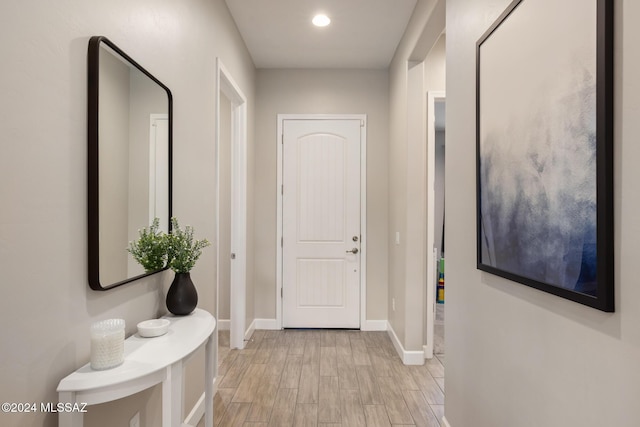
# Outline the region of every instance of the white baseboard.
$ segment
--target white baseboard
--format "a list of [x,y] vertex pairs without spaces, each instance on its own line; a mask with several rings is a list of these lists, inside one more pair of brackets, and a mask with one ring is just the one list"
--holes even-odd
[[[272,330],[278,329],[276,326],[276,319],[255,319],[247,330],[248,332],[253,326],[253,330],[257,329]],[[230,330],[230,320],[226,319],[218,319],[217,322],[218,330]]]
[[[181,427],[195,427],[200,421],[204,416],[205,412],[205,394],[204,391],[184,421]],[[218,378],[216,377],[213,382],[213,394],[215,395],[217,391],[218,383]]]
[[[387,331],[388,325],[388,320],[366,320],[364,324],[361,326],[361,330],[366,331]],[[255,329],[260,330],[279,330],[276,319],[260,319],[258,318],[254,320]],[[225,322],[223,319],[218,322]],[[223,329],[222,325],[220,325],[220,329]]]
[[387,331],[390,338],[398,354],[402,360],[405,365],[424,365],[424,351],[408,351],[404,349],[401,342],[395,333],[390,323],[387,322]]
[[442,420],[444,424],[444,427],[451,427],[451,426],[447,420],[445,416],[443,416]]
[[218,330],[230,330],[230,320],[228,319],[219,319],[218,318],[217,323]]
[[[364,324],[360,327],[362,331],[387,331],[388,320],[366,320]],[[277,319],[254,319],[255,329],[260,330],[277,330],[282,329],[277,326]],[[219,328],[222,329],[222,326]]]
[[255,324],[256,324],[255,318],[254,320],[249,326],[245,332],[244,336],[244,340],[246,341],[250,340],[256,328]]
[[364,324],[362,325],[361,326],[361,330],[364,331],[386,331],[387,329],[388,321],[386,320],[365,320]]
[[278,330],[281,329],[277,327],[277,323],[276,319],[255,319],[254,321],[255,329],[264,330]]

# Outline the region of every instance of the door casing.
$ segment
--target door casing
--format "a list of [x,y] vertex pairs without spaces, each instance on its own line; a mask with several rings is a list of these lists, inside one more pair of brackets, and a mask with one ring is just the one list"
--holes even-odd
[[283,142],[284,128],[283,124],[285,120],[361,120],[362,125],[360,155],[361,166],[360,171],[361,175],[360,180],[361,184],[360,193],[360,224],[361,230],[360,263],[360,328],[364,328],[366,324],[366,269],[367,250],[366,203],[366,177],[367,173],[366,162],[366,146],[367,114],[277,114],[277,221],[276,246],[277,250],[276,263],[276,327],[281,330],[283,323],[282,291],[283,281],[283,253],[282,249],[283,227],[283,200],[282,196],[283,176]]
[[[168,128],[168,114],[150,114],[149,169],[149,225],[153,222],[156,217],[160,219],[160,230],[168,230],[169,220],[168,184],[169,180],[166,172],[158,177],[158,170],[163,171],[157,166],[167,164],[169,154],[168,149],[168,132],[157,132],[157,128],[161,124],[165,129]],[[158,138],[165,138],[158,148]],[[157,187],[160,187],[159,191]]]

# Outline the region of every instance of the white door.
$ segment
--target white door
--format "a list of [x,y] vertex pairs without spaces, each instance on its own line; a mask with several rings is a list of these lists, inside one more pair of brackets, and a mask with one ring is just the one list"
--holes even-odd
[[283,122],[283,242],[282,259],[283,295],[283,327],[360,328],[360,250],[361,246],[360,213],[360,179],[361,120],[332,120],[318,119],[298,120],[290,119]]

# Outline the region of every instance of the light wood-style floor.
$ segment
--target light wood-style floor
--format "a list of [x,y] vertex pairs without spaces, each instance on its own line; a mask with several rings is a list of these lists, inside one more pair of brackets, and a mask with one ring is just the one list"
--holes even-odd
[[219,386],[214,401],[215,425],[252,427],[267,426],[340,426],[344,427],[408,425],[440,427],[444,409],[444,354],[439,354],[423,366],[406,366],[402,364],[386,332],[370,332],[335,330],[299,330],[265,331],[257,330],[244,350],[229,350],[228,331],[219,332]]

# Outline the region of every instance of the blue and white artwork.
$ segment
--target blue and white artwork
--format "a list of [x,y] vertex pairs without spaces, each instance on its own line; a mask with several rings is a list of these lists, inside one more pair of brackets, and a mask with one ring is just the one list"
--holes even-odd
[[[479,81],[478,187],[479,193],[479,263],[524,279],[593,296],[597,294],[597,219],[596,86],[596,1],[572,0],[523,0],[489,37],[480,44]],[[565,19],[571,17],[570,31]]]

